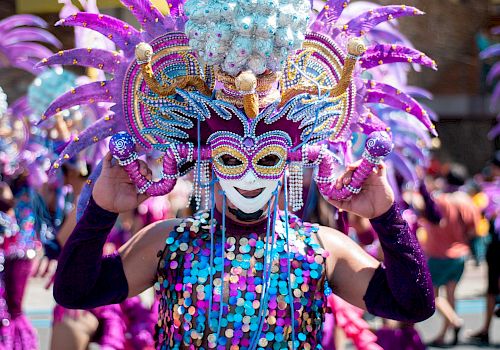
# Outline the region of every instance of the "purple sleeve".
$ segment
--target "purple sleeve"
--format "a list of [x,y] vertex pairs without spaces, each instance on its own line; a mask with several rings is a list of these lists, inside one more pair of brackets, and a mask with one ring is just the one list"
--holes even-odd
[[423,214],[426,219],[433,224],[437,224],[441,221],[442,217],[441,213],[437,205],[429,193],[423,181],[420,185],[419,190],[422,196],[424,201],[425,207]]
[[420,322],[430,317],[435,311],[433,288],[426,261],[420,246],[414,234],[412,234],[406,222],[402,217],[397,205],[393,205],[388,212],[377,218],[371,220],[372,225],[378,235],[384,254],[384,261],[377,269],[368,286],[364,299],[368,311],[373,314],[385,318],[410,322]]
[[54,298],[61,305],[67,308],[80,309],[88,309],[109,304],[119,303],[126,299],[128,292],[128,285],[119,254],[103,257],[102,252],[107,236],[111,230],[119,214],[109,212],[99,207],[92,197],[85,211],[62,250],[59,261],[54,283]]

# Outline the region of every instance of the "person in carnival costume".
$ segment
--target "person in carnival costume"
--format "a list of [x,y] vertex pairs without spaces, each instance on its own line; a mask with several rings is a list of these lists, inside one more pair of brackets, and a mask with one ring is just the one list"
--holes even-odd
[[[491,322],[496,309],[496,315],[500,314],[497,300],[500,293],[500,264],[499,260],[500,256],[500,190],[500,151],[497,150],[491,161],[490,170],[491,173],[489,181],[483,181],[480,184],[482,191],[488,198],[488,204],[484,211],[485,216],[490,222],[489,229],[489,233],[491,240],[488,246],[486,258],[488,265],[488,280],[487,299],[485,317],[483,327],[478,331],[470,335],[470,339],[476,342],[485,344],[489,343]],[[480,58],[485,59],[497,58],[500,54],[500,44],[495,44],[480,52]],[[500,73],[500,62],[496,60],[487,77],[487,83],[491,84],[496,81]],[[500,84],[496,83],[493,92],[491,102],[491,110],[498,112],[498,105],[500,97]],[[497,117],[497,123],[487,136],[492,140],[500,136],[500,113]],[[492,29],[492,34],[496,35],[500,34],[500,27],[496,27]]]
[[[83,312],[68,310],[59,305],[55,306],[51,343],[51,349],[86,349],[91,341],[96,342],[103,349],[144,349],[153,344],[152,337],[155,322],[150,319],[155,315],[141,305],[140,299],[136,297],[128,300],[119,305],[109,305]],[[51,181],[52,186],[43,191],[58,221],[57,230],[57,241],[62,247],[75,225],[75,215],[76,200],[85,181],[86,166],[95,167],[95,160],[100,160],[105,153],[100,153],[103,148],[107,148],[107,142],[101,140],[80,154],[67,159],[60,173],[55,174],[56,182]],[[40,74],[29,88],[25,112],[30,115],[41,115],[51,101],[61,94],[69,91],[76,85],[86,84],[104,78],[104,73],[98,69],[88,68],[87,75],[78,77],[59,67]],[[53,141],[53,149],[61,151],[69,141],[78,137],[76,131],[83,129],[81,125],[90,124],[100,117],[109,115],[109,103],[103,102],[59,111],[55,123],[31,126],[43,133],[47,128]],[[102,35],[84,28],[76,28],[75,33],[75,47],[114,50],[115,45]],[[47,267],[56,261],[57,255],[42,259],[36,270],[38,276],[52,278]],[[66,1],[60,13],[61,19],[72,13],[79,11],[70,1]],[[75,200],[74,204],[62,202],[57,194],[68,187],[69,193]],[[81,5],[89,12],[98,13],[95,1],[80,1]],[[66,207],[64,215],[57,215],[61,206]],[[115,238],[114,242],[121,241]]]
[[[12,235],[3,240],[3,247],[5,258],[3,274],[8,315],[5,314],[2,324],[2,338],[0,342],[0,348],[21,350],[38,348],[36,332],[22,311],[22,303],[36,248],[40,245],[39,241],[50,235],[48,223],[44,218],[43,202],[32,186],[43,183],[44,173],[41,159],[46,157],[46,148],[40,144],[30,142],[30,131],[26,121],[18,117],[18,111],[23,109],[24,99],[14,102],[9,111],[2,116],[2,129],[8,133],[2,136],[2,148],[0,152],[2,159],[1,174],[10,184],[15,196],[13,207],[17,223]],[[61,46],[60,42],[51,34],[44,29],[48,26],[42,19],[31,15],[15,15],[0,21],[0,34],[2,38],[0,45],[0,68],[14,67],[25,70],[36,75],[45,69],[34,68],[34,64],[42,58],[53,53],[41,44],[47,44],[57,47]]]
[[[115,102],[113,119],[99,121],[68,146],[54,166],[59,167],[66,156],[96,140],[118,133],[110,140],[110,150],[123,167],[113,163],[111,154],[106,156],[86,208],[62,252],[55,280],[54,296],[64,307],[85,308],[120,302],[154,285],[160,298],[156,337],[157,349],[196,348],[321,348],[321,335],[326,297],[333,285],[338,296],[377,315],[401,320],[418,321],[428,318],[434,311],[432,287],[423,254],[396,206],[380,160],[393,147],[385,128],[369,110],[365,110],[357,92],[366,89],[366,99],[386,97],[390,103],[413,112],[430,127],[431,123],[412,98],[401,92],[389,99],[395,89],[381,83],[352,79],[353,71],[391,62],[410,60],[433,67],[433,61],[419,51],[396,45],[375,45],[367,49],[359,37],[385,19],[422,13],[413,7],[390,6],[368,11],[339,28],[334,23],[348,2],[329,1],[318,15],[311,14],[309,1],[192,1],[171,4],[171,15],[165,18],[147,0],[123,1],[145,29],[141,32],[121,20],[103,15],[80,13],[68,17],[60,24],[82,26],[107,34],[123,52],[75,49],[47,58],[41,64],[76,64],[99,67],[115,75],[114,79],[79,87],[55,100],[41,118],[45,119],[72,105],[106,100]],[[102,247],[118,213],[135,208],[148,196],[165,194],[172,190],[178,176],[195,169],[194,201],[207,209],[188,219],[155,223],[140,232],[114,255],[102,258]],[[304,223],[288,211],[301,208],[303,166],[317,167],[315,179],[321,193],[338,207],[371,219],[385,253],[384,264],[380,264],[344,235],[332,229]],[[362,127],[370,134],[362,161],[337,177],[343,147],[353,128]],[[159,180],[154,180],[135,150],[135,143],[145,150],[154,148],[164,152],[163,170]],[[339,145],[339,157],[317,143],[328,140]],[[283,200],[282,212],[278,210],[281,192]],[[134,136],[121,132],[125,127]],[[355,65],[361,55],[361,68]]]

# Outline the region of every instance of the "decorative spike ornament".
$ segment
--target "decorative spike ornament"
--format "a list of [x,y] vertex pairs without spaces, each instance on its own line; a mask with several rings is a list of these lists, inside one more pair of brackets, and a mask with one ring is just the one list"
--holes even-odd
[[259,101],[258,96],[256,91],[257,83],[257,79],[255,75],[250,71],[246,71],[241,73],[236,77],[235,82],[236,89],[243,95],[243,104],[245,113],[249,119],[254,119],[258,115],[259,111]]

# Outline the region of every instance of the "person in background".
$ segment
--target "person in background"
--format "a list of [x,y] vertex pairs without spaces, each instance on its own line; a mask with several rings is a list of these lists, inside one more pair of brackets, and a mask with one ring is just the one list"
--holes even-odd
[[[490,222],[490,231],[489,229],[490,241],[486,255],[486,259],[488,267],[488,284],[486,309],[483,327],[469,337],[470,340],[478,343],[485,344],[489,343],[489,333],[492,320],[495,313],[496,302],[500,292],[500,151],[497,151],[491,162],[491,180],[487,183],[483,184],[483,191],[489,196],[489,203],[488,208],[484,211]],[[497,308],[497,316],[500,316],[499,309]]]
[[[423,244],[424,251],[427,256],[436,298],[436,307],[443,316],[445,320],[440,332],[431,345],[439,347],[445,345],[445,337],[449,329],[454,330],[451,345],[456,345],[463,322],[455,312],[455,291],[464,271],[465,261],[470,252],[469,245],[470,239],[475,236],[475,228],[480,216],[479,211],[467,194],[459,191],[458,188],[464,184],[465,180],[458,168],[451,166],[445,182],[441,181],[442,189],[435,188],[433,201],[425,186],[421,185],[421,192],[425,202],[423,226],[427,234],[427,238]],[[446,298],[441,297],[439,293],[441,286],[445,288]],[[439,184],[440,180],[431,185]]]

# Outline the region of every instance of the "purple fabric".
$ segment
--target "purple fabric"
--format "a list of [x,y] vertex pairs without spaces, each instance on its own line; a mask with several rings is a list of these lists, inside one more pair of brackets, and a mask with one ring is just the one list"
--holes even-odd
[[422,195],[424,201],[425,207],[423,215],[427,220],[433,224],[439,224],[442,218],[442,215],[437,205],[432,198],[427,189],[424,183],[422,182],[419,187],[420,194]]
[[156,303],[153,306],[153,310],[145,307],[142,303],[141,299],[137,296],[126,300],[120,304],[121,309],[125,317],[128,332],[130,336],[129,338],[130,344],[133,349],[139,349],[152,348],[154,345],[154,331],[158,317],[157,312],[153,311],[155,307],[158,308]]
[[108,305],[97,308],[91,311],[95,315],[99,322],[101,330],[96,340],[99,345],[101,350],[124,350],[126,341],[125,336],[126,326],[123,318],[123,314],[120,308],[120,305],[114,304],[116,305]]
[[120,256],[116,254],[109,256],[103,257],[102,252],[106,239],[114,224],[118,215],[107,211],[99,207],[92,197],[85,211],[65,245],[61,253],[54,283],[54,298],[62,306],[73,309],[88,309],[109,304],[119,303],[126,299],[128,292],[128,286]]
[[6,348],[12,350],[35,350],[39,349],[38,346],[37,334],[36,331],[28,319],[25,315],[21,315],[16,318],[11,320],[11,325],[10,325],[12,344]]
[[384,261],[377,269],[369,284],[364,299],[368,311],[373,314],[385,318],[409,322],[419,322],[431,317],[435,310],[433,290],[431,279],[423,252],[414,234],[412,234],[407,223],[403,218],[397,205],[393,205],[386,213],[370,221],[378,236],[384,255]]
[[3,340],[7,350],[33,350],[38,349],[38,345],[36,332],[26,316],[22,314],[22,304],[26,288],[32,265],[32,260],[15,258],[17,259],[7,259],[4,264],[5,268],[4,273],[5,282],[6,300],[9,312],[11,317],[9,326],[2,329]]
[[19,259],[16,258],[12,259],[7,259],[5,263],[5,274],[4,274],[6,293],[6,299],[10,315],[12,319],[22,315],[22,303],[24,296],[25,290],[31,270],[32,264],[32,260],[26,259]]
[[414,327],[409,326],[395,329],[382,328],[375,333],[378,339],[377,342],[384,350],[425,350],[426,346],[423,344],[421,339],[418,333]]
[[374,231],[372,227],[369,227],[368,229],[362,232],[360,232],[357,234],[358,240],[362,245],[369,245],[373,243],[377,237],[377,233]]

